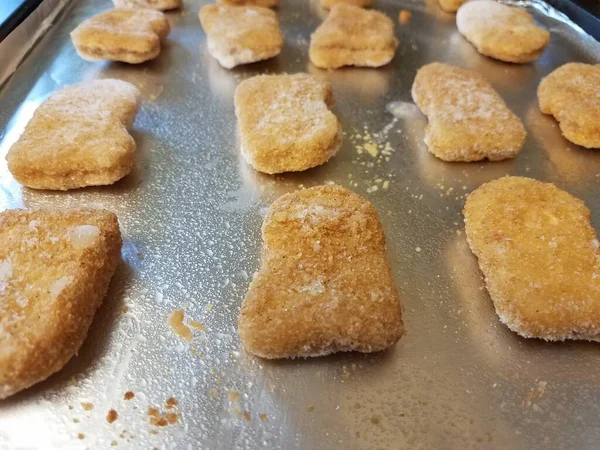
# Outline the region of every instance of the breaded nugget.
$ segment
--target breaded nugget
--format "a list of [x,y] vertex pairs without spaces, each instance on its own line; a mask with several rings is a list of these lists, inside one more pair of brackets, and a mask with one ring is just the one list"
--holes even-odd
[[580,63],[568,63],[555,70],[541,81],[538,88],[538,97],[540,109],[543,113],[553,115],[559,123],[560,129],[565,138],[578,145],[588,148],[600,148],[600,64],[593,65]]
[[311,36],[309,55],[311,62],[318,68],[335,69],[344,66],[359,66],[378,67],[389,63],[392,59],[398,46],[398,42],[394,35],[394,25],[392,20],[383,14],[377,11],[366,10],[357,6],[344,3],[338,3],[332,7],[331,11],[327,18]]
[[374,0],[321,0],[321,6],[325,9],[330,10],[334,6],[339,3],[344,3],[364,8],[371,6]]
[[52,94],[35,112],[20,138],[11,148],[6,157],[9,169],[17,181],[26,186],[38,189],[64,190],[96,185],[112,184],[129,173],[132,169],[135,150],[135,142],[126,129],[133,124],[139,103],[139,90],[131,84],[123,81],[106,79],[86,82],[66,87]]
[[280,29],[277,14],[270,9],[256,6],[235,6],[224,4],[211,4],[203,6],[199,13],[201,24],[207,35],[207,44],[209,53],[225,68],[230,69],[238,65],[251,63],[271,58],[279,54],[283,45],[283,35]]
[[279,0],[217,0],[217,3],[222,4],[234,5],[241,6],[256,6],[268,8],[276,8],[279,4]]
[[146,8],[164,11],[169,10],[176,9],[181,7],[181,0],[112,0],[116,7],[139,8]]
[[307,74],[285,75],[260,75],[241,82],[235,92],[235,108],[241,135],[241,152],[247,162],[259,171],[270,174],[295,171],[302,171],[325,163],[338,151],[341,141],[341,130],[339,122],[330,109],[333,104],[333,95],[330,83]]
[[467,2],[458,9],[457,16],[457,27],[459,31],[469,42],[473,44],[479,53],[502,61],[516,63],[526,63],[537,59],[547,46],[550,40],[550,32],[536,25],[531,15],[524,9],[504,5],[493,0],[476,0]]
[[86,336],[94,315],[106,293],[120,257],[121,239],[117,218],[113,213],[102,210],[66,210],[60,211],[38,210],[11,210],[0,213],[0,400],[45,379],[62,368],[80,348]]
[[242,306],[239,322],[239,332],[247,351],[264,358],[286,358],[319,356],[341,351],[375,352],[390,347],[402,336],[403,330],[399,297],[386,261],[384,236],[377,212],[369,202],[344,188],[332,185],[311,188],[284,195],[272,204],[262,226],[263,248],[260,271],[254,276]]
[[141,63],[155,58],[159,55],[161,48],[160,41],[168,36],[170,29],[169,24],[163,13],[150,9],[128,8],[115,8],[96,15],[86,20],[71,32],[71,38],[79,55],[84,59],[92,61],[99,60],[121,61],[133,64]]
[[522,177],[506,177],[483,185],[469,195],[463,212],[469,245],[477,257],[497,313],[503,323],[522,336],[554,340],[577,339],[600,340],[600,251],[596,234],[590,223],[590,212],[582,201],[550,184]]
[[467,0],[438,0],[440,7],[446,12],[453,13],[457,11]]
[[429,122],[426,128],[425,142],[430,152],[444,161],[458,161],[467,162],[487,159],[495,161],[514,157],[524,144],[526,133],[522,123],[507,107],[502,99],[484,78],[475,73],[442,63],[431,63],[420,68],[415,78],[412,88],[412,97],[416,104],[428,118]]

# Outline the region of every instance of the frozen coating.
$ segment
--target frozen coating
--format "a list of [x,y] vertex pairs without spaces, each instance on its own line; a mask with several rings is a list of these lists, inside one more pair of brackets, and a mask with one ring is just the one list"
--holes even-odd
[[203,28],[207,35],[207,45],[209,52],[223,67],[230,69],[238,65],[246,64],[271,58],[279,54],[283,45],[283,35],[279,27],[279,21],[276,13],[270,9],[257,6],[237,6],[226,4],[210,4],[203,7],[198,14]]
[[328,10],[332,8],[335,5],[339,3],[344,3],[364,8],[372,5],[373,0],[321,0],[321,6]]
[[496,161],[514,157],[519,152],[525,141],[526,133],[521,120],[509,110],[502,99],[485,79],[476,73],[441,63],[432,63],[419,68],[412,87],[412,97],[416,104],[428,118],[429,122],[425,130],[425,141],[430,152],[444,161],[477,161],[485,159]]
[[399,297],[386,262],[384,236],[378,215],[370,203],[345,188],[331,185],[314,187],[282,196],[272,204],[262,226],[263,250],[260,269],[253,279],[243,304],[239,320],[239,332],[247,351],[265,358],[286,358],[318,356],[341,351],[375,352],[390,347],[401,337],[403,330]]
[[234,5],[241,6],[256,6],[270,8],[276,8],[279,4],[279,0],[217,0],[217,3],[222,4]]
[[553,115],[559,123],[562,134],[570,141],[578,145],[589,148],[600,148],[600,64],[568,63],[555,70],[541,81],[538,88],[538,98],[540,109],[543,113]]
[[547,46],[550,40],[550,33],[546,30],[535,25],[533,18],[525,9],[507,6],[492,0],[474,0],[466,3],[458,9],[456,20],[458,30],[467,40],[473,44],[479,53],[502,61],[516,63],[525,63],[530,62],[538,58]]
[[324,163],[330,159],[340,147],[341,133],[339,122],[330,109],[333,104],[333,93],[329,83],[307,74],[293,75],[262,75],[243,81],[235,91],[235,105],[241,137],[241,151],[247,162],[259,171],[271,174],[294,171],[302,171]]
[[464,210],[467,239],[472,250],[477,257],[498,316],[510,329],[525,337],[540,338],[551,341],[561,341],[567,339],[600,340],[600,251],[596,234],[590,223],[590,212],[582,201],[550,184],[522,177],[506,177],[483,185],[469,195]]
[[452,13],[456,12],[467,0],[438,0],[439,5],[444,11]]
[[354,5],[345,3],[336,3],[332,8],[326,19],[312,35],[309,50],[310,61],[318,68],[335,69],[345,66],[355,66],[378,67],[388,64],[392,60],[399,42],[394,35],[394,24],[390,18],[378,11],[366,10]]
[[175,9],[181,7],[181,0],[112,0],[116,7],[141,8],[146,8],[159,10],[163,11]]
[[0,213],[0,400],[45,379],[63,367],[79,349],[84,340],[95,313],[106,293],[120,256],[121,240],[117,219],[114,214],[103,210],[66,210],[60,211],[38,210],[11,210]]
[[90,81],[66,87],[52,94],[35,112],[20,138],[11,148],[6,157],[9,169],[15,178],[25,186],[38,189],[66,190],[88,186],[112,184],[129,173],[133,166],[136,144],[127,129],[132,125],[139,106],[139,90],[131,84],[123,81],[106,79]]
[[78,54],[84,59],[91,61],[102,60],[120,61],[132,64],[138,64],[155,58],[160,54],[161,46],[160,41],[167,37],[170,31],[170,27],[165,15],[158,11],[144,8],[115,8],[96,15],[83,22],[71,32],[71,38]]

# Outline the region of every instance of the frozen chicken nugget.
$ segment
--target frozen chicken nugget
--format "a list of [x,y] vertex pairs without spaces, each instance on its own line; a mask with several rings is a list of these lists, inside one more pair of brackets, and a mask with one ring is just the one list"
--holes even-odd
[[71,32],[71,38],[78,53],[82,58],[90,61],[103,60],[120,61],[133,64],[141,63],[155,58],[159,55],[161,48],[160,41],[168,36],[170,29],[169,24],[163,13],[151,9],[129,8],[116,8],[98,14],[83,22]]
[[241,6],[256,6],[268,8],[276,8],[279,4],[279,0],[217,0],[217,3],[222,4],[234,5]]
[[235,108],[241,136],[241,152],[246,161],[258,171],[270,174],[305,170],[322,164],[329,160],[339,149],[341,141],[341,130],[337,117],[329,110],[333,103],[333,95],[330,83],[307,74],[285,75],[260,75],[241,82],[235,92]]
[[279,54],[283,45],[283,36],[276,13],[270,9],[256,6],[235,6],[224,4],[211,4],[203,6],[198,16],[207,35],[207,44],[209,53],[225,68],[230,69],[238,65],[246,64],[269,59]]
[[325,9],[329,10],[334,6],[339,3],[344,3],[357,6],[363,8],[371,6],[374,0],[321,0],[321,6]]
[[429,123],[426,127],[425,141],[430,152],[442,160],[454,162],[460,161],[467,162],[487,159],[495,161],[514,157],[522,147],[527,136],[522,123],[507,107],[502,99],[485,79],[476,73],[441,63],[431,63],[420,68],[415,78],[412,88],[413,99],[422,112],[428,117]]
[[538,97],[540,109],[543,113],[553,115],[559,123],[560,130],[565,138],[578,145],[588,148],[600,148],[600,64],[593,65],[578,63],[570,63],[562,66],[554,71],[543,79],[538,88]]
[[468,196],[464,211],[467,238],[473,253],[477,256],[489,292],[500,320],[512,330],[523,336],[562,341],[568,339],[600,340],[600,253],[595,231],[590,224],[590,212],[582,201],[550,184],[522,177],[506,177],[483,185]]
[[88,186],[112,184],[129,173],[133,167],[135,142],[127,130],[132,124],[138,109],[139,90],[131,84],[123,81],[107,79],[86,82],[66,87],[52,94],[35,112],[18,141],[12,146],[7,155],[8,168],[18,182],[26,186],[39,189],[66,190]]
[[102,210],[65,210],[61,211],[39,210],[11,210],[0,213],[0,400],[45,379],[62,368],[78,351],[86,336],[94,315],[107,291],[120,257],[121,239],[117,218],[113,213]]
[[164,11],[167,10],[178,9],[181,5],[181,0],[112,0],[116,7],[141,8],[146,8]]
[[384,236],[377,212],[370,203],[345,188],[328,184],[284,195],[272,204],[262,226],[263,248],[260,271],[254,276],[242,306],[239,322],[239,333],[247,351],[263,358],[286,358],[319,356],[341,351],[375,352],[390,347],[402,336],[403,330],[399,297],[386,261]]
[[446,12],[453,13],[457,11],[467,0],[438,0],[439,2],[440,7]]
[[538,58],[547,46],[550,40],[550,32],[536,25],[531,15],[523,9],[504,5],[493,0],[477,0],[465,3],[457,12],[457,27],[459,31],[467,40],[473,44],[479,53],[502,61],[516,63],[525,63],[530,62]]
[[383,14],[377,11],[366,10],[357,6],[344,3],[338,3],[332,7],[330,14],[312,35],[310,44],[309,53],[310,60],[317,68],[334,69],[344,66],[356,66],[379,67],[389,63],[392,59],[398,46],[398,42],[394,35],[394,25],[392,20]]

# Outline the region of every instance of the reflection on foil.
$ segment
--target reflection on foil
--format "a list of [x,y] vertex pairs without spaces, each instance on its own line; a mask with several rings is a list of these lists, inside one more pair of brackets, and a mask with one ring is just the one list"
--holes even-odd
[[456,18],[455,14],[445,12],[439,5],[438,0],[425,0],[425,11],[430,15],[436,18],[438,22],[446,23],[450,23],[455,22]]
[[260,198],[260,188],[249,188],[244,184],[237,189],[226,193],[228,200],[219,206],[219,209],[225,212],[244,212],[250,210],[253,206],[257,204]]
[[210,55],[204,42],[200,47],[200,54],[208,75],[208,81],[212,92],[224,105],[232,105],[234,93],[238,82],[234,74],[229,70],[222,67],[215,58]]
[[410,102],[399,101],[395,101],[387,104],[385,109],[396,118],[408,120],[407,119],[418,118],[421,114],[419,109],[414,103]]
[[318,16],[321,20],[325,20],[328,14],[328,11],[324,8],[323,8],[321,4],[321,0],[310,0],[310,7],[312,12]]
[[340,91],[346,94],[359,97],[356,99],[365,102],[375,102],[388,93],[392,82],[392,72],[387,65],[378,69],[370,68],[346,67],[336,70],[326,70],[315,67],[312,63],[308,63],[307,69],[310,74],[328,81],[331,83],[336,93]]
[[427,183],[428,187],[438,190],[442,188],[454,197],[461,197],[484,183],[509,174],[514,168],[514,159],[496,162],[490,162],[486,161],[466,163],[460,162],[446,162],[439,159],[430,153],[424,141],[427,124],[427,120],[415,104],[408,102],[396,101],[386,104],[386,110],[395,116],[401,123],[404,146],[408,151],[414,154],[421,177]]
[[583,148],[572,143],[563,137],[558,124],[552,116],[545,115],[540,111],[536,102],[529,107],[525,118],[525,122],[531,134],[541,148],[546,154],[547,159],[545,161],[546,168],[549,173],[555,172],[561,181],[576,183],[593,179],[600,173],[600,160],[597,150]]
[[510,344],[506,345],[503,341],[512,333],[499,321],[490,298],[485,287],[483,276],[479,268],[476,258],[471,251],[466,239],[462,220],[454,238],[449,241],[444,251],[444,259],[448,270],[452,275],[454,288],[457,292],[465,323],[466,330],[474,347],[479,354],[490,362],[499,367],[506,363],[511,354],[505,351]]

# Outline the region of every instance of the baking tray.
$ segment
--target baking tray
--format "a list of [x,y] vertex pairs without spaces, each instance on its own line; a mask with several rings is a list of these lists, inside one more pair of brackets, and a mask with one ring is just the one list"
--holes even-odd
[[600,3],[594,0],[547,0],[548,3],[568,16],[573,21],[578,24],[581,28],[600,42]]
[[[600,437],[600,358],[597,344],[574,342],[554,344],[522,339],[498,323],[475,260],[465,241],[461,212],[466,194],[485,182],[512,173],[552,182],[587,202],[595,229],[600,229],[600,154],[565,142],[553,119],[539,113],[535,92],[540,78],[569,61],[600,62],[600,45],[560,13],[538,1],[518,2],[531,10],[537,21],[552,31],[550,48],[532,65],[508,65],[480,56],[456,31],[454,16],[441,12],[435,1],[376,0],[375,7],[393,17],[401,45],[391,65],[378,69],[318,70],[308,63],[309,36],[325,15],[315,2],[283,0],[279,11],[286,44],[278,58],[229,71],[222,69],[207,53],[205,36],[196,17],[203,1],[186,1],[182,11],[168,14],[173,29],[158,60],[137,66],[85,62],[77,56],[67,34],[84,19],[111,6],[109,0],[72,2],[0,92],[0,208],[90,206],[110,209],[118,213],[124,237],[123,261],[79,355],[51,379],[0,403],[0,449],[59,448],[302,448],[306,449],[447,448],[597,448]],[[308,360],[264,361],[243,353],[236,330],[237,315],[247,286],[259,263],[261,221],[268,206],[278,196],[296,189],[329,182],[339,183],[370,199],[380,213],[388,244],[388,256],[405,310],[406,336],[391,350],[375,354],[342,354]],[[10,176],[3,158],[40,102],[59,87],[84,80],[112,77],[128,81],[142,89],[143,103],[132,132],[139,146],[134,172],[113,186],[57,193],[23,189]],[[255,172],[240,159],[232,97],[237,83],[255,74],[305,71],[332,81],[336,102],[335,110],[346,133],[340,153],[325,165],[303,173],[272,177]],[[492,163],[447,164],[429,154],[423,142],[425,119],[411,102],[410,89],[417,68],[431,61],[443,61],[482,73],[524,122],[529,133],[523,150],[514,160]],[[174,310],[184,310],[186,320],[197,320],[206,327],[188,344],[175,333],[167,321]],[[180,415],[172,425],[152,425],[169,410]],[[409,23],[401,27],[397,15],[402,8],[413,12]],[[363,152],[364,139],[377,145],[377,151]],[[111,408],[119,415],[112,424],[105,419]],[[179,406],[168,410],[165,403],[173,396]],[[131,401],[123,398],[128,390],[136,395]]]

